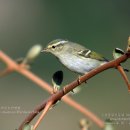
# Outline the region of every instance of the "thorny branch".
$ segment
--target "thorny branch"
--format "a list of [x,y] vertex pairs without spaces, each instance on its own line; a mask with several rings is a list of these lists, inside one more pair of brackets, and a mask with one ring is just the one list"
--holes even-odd
[[[7,65],[7,70],[9,66],[10,67],[13,73],[13,71],[15,71],[21,74],[29,79],[33,82],[40,86],[43,90],[44,89],[50,93],[52,93],[52,87],[47,83],[43,80],[41,79],[37,76],[28,70],[24,68],[20,65],[16,63],[4,53],[5,52],[0,51],[0,59],[4,61]],[[67,95],[65,95],[62,99],[63,101],[74,108],[79,111],[87,117],[91,119],[96,124],[101,128],[105,127],[104,126],[104,121],[103,121],[100,119],[98,117],[85,107],[78,103],[72,99]],[[19,130],[21,129],[22,130],[23,126],[28,123],[32,121],[35,116],[41,111],[42,111],[47,102],[46,101],[48,100],[45,101],[35,108],[35,110],[31,113],[30,114],[23,122],[20,127]]]
[[[24,125],[25,124],[30,122],[37,114],[39,112],[43,109],[45,108],[47,102],[51,101],[55,102],[59,100],[66,94],[71,91],[76,87],[79,85],[79,81],[78,81],[79,79],[81,84],[82,83],[94,76],[99,73],[107,69],[112,68],[117,68],[120,64],[122,62],[128,59],[129,57],[130,59],[130,53],[125,53],[124,55],[117,59],[109,62],[99,67],[85,75],[84,75],[77,80],[74,81],[68,85],[67,85],[61,90],[55,94],[50,97],[39,106],[34,110],[35,114],[33,113],[30,114],[24,121],[19,128],[19,130],[22,130],[22,128]],[[128,89],[130,90],[130,85],[129,83]],[[65,92],[64,90],[65,87]],[[103,124],[103,126],[102,129],[104,126]]]

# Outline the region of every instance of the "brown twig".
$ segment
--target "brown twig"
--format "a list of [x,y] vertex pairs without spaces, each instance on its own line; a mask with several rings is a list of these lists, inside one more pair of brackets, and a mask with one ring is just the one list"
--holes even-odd
[[[0,52],[0,57],[7,65],[12,67],[14,71],[16,71],[23,75],[29,79],[33,82],[40,86],[43,90],[44,89],[50,93],[52,92],[52,87],[47,83],[43,80],[38,77],[34,74],[32,73],[28,70],[15,63],[14,61],[1,51]],[[75,101],[70,98],[69,96],[65,95],[62,99],[64,102],[73,107],[89,118],[94,122],[101,128],[105,127],[104,126],[104,122],[100,119],[98,117],[85,107],[81,105]],[[22,130],[23,126],[27,123],[31,122],[31,121],[39,112],[43,110],[44,106],[46,103],[46,101],[42,101],[44,102],[37,107],[35,109],[32,113],[30,113],[28,117],[24,120],[19,129],[20,130]]]
[[130,84],[128,79],[125,73],[123,68],[121,67],[123,66],[118,65],[120,66],[117,66],[118,71],[119,71],[124,79],[125,83],[126,82],[128,89],[129,93],[130,91]]
[[52,106],[53,102],[51,101],[47,103],[41,115],[37,121],[33,128],[33,130],[37,130],[36,129],[40,123],[41,121],[47,113],[51,106]]

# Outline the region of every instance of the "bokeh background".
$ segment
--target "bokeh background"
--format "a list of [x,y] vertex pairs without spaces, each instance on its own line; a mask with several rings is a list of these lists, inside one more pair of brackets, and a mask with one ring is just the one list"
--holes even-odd
[[[66,1],[56,0],[0,0],[0,49],[14,59],[25,56],[30,47],[38,43],[45,47],[49,41],[59,38],[66,39],[80,43],[85,46],[102,54],[109,59],[113,59],[112,54],[113,49],[117,47],[121,48],[125,50],[127,43],[127,39],[130,34],[130,7],[129,9],[130,1],[128,0],[97,0],[99,1],[93,0],[64,0]],[[115,119],[120,118],[124,113],[125,117],[122,124],[118,119],[119,124],[115,124],[114,127],[119,130],[128,130],[130,127],[130,95],[127,90],[127,87],[124,82],[118,71],[113,69],[105,71],[89,80],[87,84],[82,84],[82,91],[78,94],[71,97],[88,108],[98,116],[103,119],[107,118],[113,114]],[[6,111],[12,107],[16,107],[22,111],[30,111],[45,99],[49,97],[48,93],[40,88],[35,84],[17,73],[13,73],[5,77],[0,78],[0,130],[13,130],[19,126],[20,124],[28,114],[20,114],[2,113],[3,109]],[[61,130],[79,130],[78,120],[85,117],[81,113],[62,102],[48,113],[43,121],[38,128],[38,130],[44,129],[49,130],[54,129]],[[58,70],[64,70],[64,81],[63,85],[67,84],[77,78],[77,75],[71,72],[62,66],[55,57],[49,54],[40,54],[33,65],[31,71],[42,78],[46,81],[51,84],[51,78],[53,73]],[[130,69],[130,61],[128,61],[123,64],[126,68]],[[93,122],[92,126],[92,130],[100,130]],[[1,71],[4,67],[3,63],[0,64]],[[127,74],[130,79],[130,74],[127,73]],[[125,118],[129,118],[125,122]]]

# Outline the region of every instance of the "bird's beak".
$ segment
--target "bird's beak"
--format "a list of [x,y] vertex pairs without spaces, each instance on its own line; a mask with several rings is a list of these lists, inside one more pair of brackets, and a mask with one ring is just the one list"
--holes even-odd
[[48,48],[44,48],[44,49],[40,51],[42,52],[48,52],[47,49]]

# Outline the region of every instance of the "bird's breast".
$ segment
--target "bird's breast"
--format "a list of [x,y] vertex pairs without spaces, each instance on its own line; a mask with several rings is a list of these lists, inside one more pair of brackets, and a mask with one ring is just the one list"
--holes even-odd
[[93,59],[87,58],[83,58],[73,55],[69,55],[69,54],[67,55],[61,55],[59,59],[62,64],[72,71],[82,74],[84,74],[92,70],[93,69],[94,69],[102,64],[103,62]]

